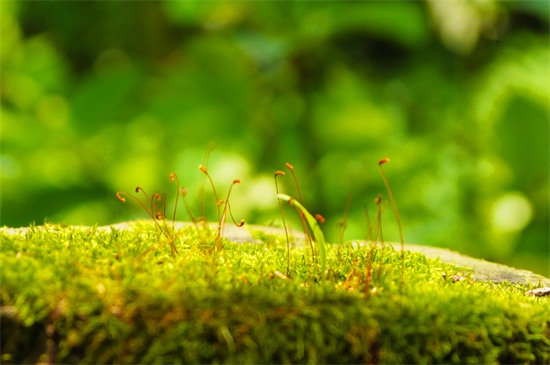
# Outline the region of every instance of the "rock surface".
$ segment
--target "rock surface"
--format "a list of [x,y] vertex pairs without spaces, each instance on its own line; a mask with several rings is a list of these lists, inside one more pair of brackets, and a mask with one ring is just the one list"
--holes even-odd
[[404,249],[414,252],[418,252],[434,259],[438,259],[442,262],[452,264],[472,270],[473,277],[475,281],[509,282],[526,285],[530,284],[543,286],[550,286],[550,279],[526,270],[517,269],[508,266],[470,257],[448,249],[411,244],[406,244]]

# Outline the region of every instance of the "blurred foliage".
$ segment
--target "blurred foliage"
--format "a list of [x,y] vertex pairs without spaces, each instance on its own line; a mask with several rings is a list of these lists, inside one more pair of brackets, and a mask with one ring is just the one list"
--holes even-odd
[[[375,214],[374,198],[385,190],[376,165],[380,157],[392,158],[386,169],[402,214],[406,241],[446,247],[550,275],[548,170],[549,164],[549,12],[544,2],[446,1],[419,2],[235,2],[231,1],[103,2],[1,2],[1,225],[18,226],[45,220],[75,224],[105,224],[143,216],[139,209],[118,203],[113,193],[140,185],[151,192],[169,189],[168,174],[177,171],[197,206],[202,179],[197,165],[203,163],[210,141],[217,145],[207,165],[222,192],[234,178],[244,179],[232,198],[235,214],[255,223],[279,222],[272,173],[291,161],[301,182],[306,207],[327,217],[326,237],[336,241],[348,194],[353,194],[346,238],[365,238],[365,205]],[[387,240],[398,239],[394,216],[386,208],[384,233]],[[290,178],[287,191],[293,194]]]

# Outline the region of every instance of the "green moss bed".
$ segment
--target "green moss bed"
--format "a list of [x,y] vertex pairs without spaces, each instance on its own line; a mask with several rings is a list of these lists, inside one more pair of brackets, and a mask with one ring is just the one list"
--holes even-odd
[[401,249],[387,245],[329,245],[327,252],[327,275],[321,276],[309,246],[290,249],[290,266],[285,236],[256,233],[263,243],[238,243],[225,240],[218,250],[212,249],[216,231],[205,229],[199,232],[192,226],[180,229],[174,243],[179,253],[172,256],[169,243],[149,225],[137,225],[131,229],[70,228],[50,225],[15,233],[1,229],[1,363],[246,363],[263,364],[288,363],[550,363],[550,298],[525,295],[526,290],[536,288],[538,284],[524,285],[473,281],[468,272],[417,253],[405,252],[403,276]]

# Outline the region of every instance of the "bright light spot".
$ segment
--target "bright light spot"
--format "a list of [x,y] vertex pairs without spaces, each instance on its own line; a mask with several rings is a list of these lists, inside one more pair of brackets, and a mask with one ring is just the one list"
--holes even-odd
[[102,284],[100,283],[96,285],[96,288],[99,293],[102,294],[105,292],[105,286]]
[[523,194],[514,192],[501,197],[493,204],[492,211],[492,224],[495,231],[499,233],[507,233],[519,231],[526,227],[531,220],[533,215],[533,210],[532,205],[528,199]]
[[250,186],[248,188],[248,192],[247,197],[248,201],[253,203],[250,208],[263,209],[269,209],[273,208],[277,206],[277,200],[275,194],[275,188],[274,181],[273,177],[263,176],[252,181]]
[[219,152],[211,155],[207,166],[209,174],[213,179],[216,185],[219,185],[220,187],[227,186],[236,178],[243,179],[243,183],[245,183],[250,171],[250,166],[248,161],[240,155],[232,153],[226,152],[223,155]]

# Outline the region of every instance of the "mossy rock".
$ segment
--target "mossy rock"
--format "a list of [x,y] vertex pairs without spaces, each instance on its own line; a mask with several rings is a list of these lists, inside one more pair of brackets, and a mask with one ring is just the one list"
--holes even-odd
[[24,229],[1,228],[1,287],[2,363],[422,363],[548,363],[550,359],[550,297],[526,295],[527,290],[549,285],[549,279],[530,273],[462,257],[442,251],[408,245],[404,257],[398,246],[363,243],[329,245],[327,255],[327,274],[321,275],[308,244],[300,245],[300,235],[294,234],[297,243],[287,253],[287,243],[282,230],[264,227],[234,230],[226,228],[222,247],[213,250],[216,230],[179,224],[175,244],[179,253],[173,256],[166,239],[147,222],[107,227],[64,227],[51,225]]

